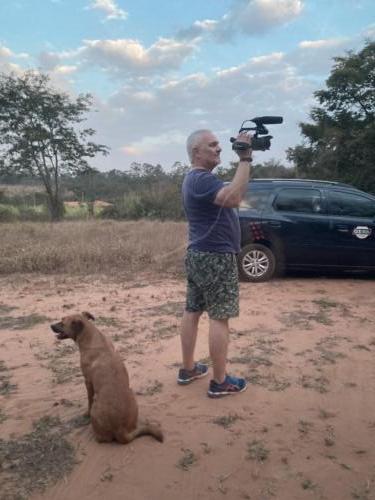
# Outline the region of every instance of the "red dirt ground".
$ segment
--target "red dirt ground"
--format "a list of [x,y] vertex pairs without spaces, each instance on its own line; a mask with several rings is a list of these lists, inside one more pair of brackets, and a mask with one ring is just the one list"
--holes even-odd
[[[79,370],[79,353],[74,349],[67,349],[65,355],[55,356],[61,350],[48,325],[69,313],[87,310],[96,315],[98,327],[112,338],[128,369],[132,387],[136,391],[141,417],[160,422],[166,436],[163,445],[148,437],[143,437],[128,445],[96,443],[89,425],[73,429],[66,438],[74,445],[77,461],[72,472],[42,492],[34,491],[31,498],[35,500],[117,499],[142,500],[233,499],[280,500],[325,499],[375,499],[375,364],[374,282],[370,280],[302,277],[277,280],[262,284],[241,284],[241,317],[232,321],[228,371],[249,378],[249,389],[241,395],[212,400],[206,396],[208,377],[183,388],[175,383],[180,356],[179,325],[184,298],[184,282],[144,278],[119,284],[104,278],[81,281],[77,278],[27,276],[0,279],[0,359],[15,389],[0,397],[0,430],[2,439],[17,438],[31,431],[33,422],[47,415],[66,421],[86,411],[86,391]],[[203,317],[198,337],[197,360],[208,357],[207,318]],[[17,466],[2,472],[0,465],[0,483],[9,474],[16,474]],[[30,319],[23,329],[14,329],[19,317]]]

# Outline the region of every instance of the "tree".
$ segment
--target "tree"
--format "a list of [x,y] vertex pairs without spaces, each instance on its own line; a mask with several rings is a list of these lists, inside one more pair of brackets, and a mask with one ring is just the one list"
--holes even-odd
[[0,173],[11,173],[28,174],[41,180],[46,191],[51,220],[56,221],[61,219],[64,213],[61,192],[61,175],[79,173],[90,169],[87,159],[94,157],[97,153],[108,154],[108,147],[88,140],[96,133],[92,128],[78,130],[78,124],[85,120],[83,114],[90,110],[92,99],[90,94],[80,95],[74,100],[67,94],[51,88],[48,75],[30,71],[21,76],[0,74]]
[[335,64],[326,83],[326,89],[315,92],[315,96],[321,106],[313,108],[310,114],[313,123],[301,123],[300,128],[305,140],[304,144],[288,150],[288,159],[294,162],[298,176],[336,180],[347,182],[369,191],[375,192],[375,46],[375,42],[366,42],[365,47],[357,53],[350,52],[344,57],[335,58]]
[[277,160],[273,159],[266,161],[262,164],[255,165],[253,169],[251,169],[251,177],[256,178],[287,178],[285,179],[295,178],[295,169],[290,167],[285,167],[281,162]]

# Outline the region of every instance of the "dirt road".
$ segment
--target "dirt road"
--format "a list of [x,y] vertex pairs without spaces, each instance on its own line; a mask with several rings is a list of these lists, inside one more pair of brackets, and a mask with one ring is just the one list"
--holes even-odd
[[[241,317],[233,321],[228,368],[231,373],[244,375],[249,381],[249,388],[244,394],[213,401],[206,396],[208,379],[201,379],[186,387],[176,385],[177,369],[180,361],[179,324],[184,298],[184,282],[145,278],[119,284],[98,278],[81,282],[76,278],[30,277],[0,279],[0,468],[1,498],[30,497],[34,500],[102,499],[157,500],[277,499],[286,500],[317,499],[342,500],[375,498],[375,363],[375,285],[374,280],[309,278],[290,278],[257,285],[241,284]],[[127,446],[96,443],[89,425],[80,417],[86,409],[86,394],[79,368],[79,355],[72,341],[58,344],[48,326],[63,315],[83,310],[93,313],[100,329],[111,337],[126,363],[133,388],[137,394],[141,418],[161,422],[166,441],[162,444],[144,436]],[[207,320],[204,316],[199,332],[197,359],[207,359]]]

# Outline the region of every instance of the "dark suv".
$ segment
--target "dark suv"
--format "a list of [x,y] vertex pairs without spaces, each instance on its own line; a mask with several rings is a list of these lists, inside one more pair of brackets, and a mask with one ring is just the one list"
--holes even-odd
[[310,180],[255,179],[250,182],[248,191],[239,209],[239,215],[241,227],[241,251],[238,257],[240,276],[246,280],[255,282],[268,280],[278,272],[289,269],[375,270],[375,197],[348,185],[334,182]]

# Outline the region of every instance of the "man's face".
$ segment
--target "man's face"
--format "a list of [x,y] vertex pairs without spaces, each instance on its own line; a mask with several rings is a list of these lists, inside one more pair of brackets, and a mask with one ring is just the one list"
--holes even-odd
[[194,164],[211,170],[220,164],[220,158],[221,148],[219,142],[217,138],[214,134],[207,132],[202,136],[200,141],[195,149],[195,159]]

